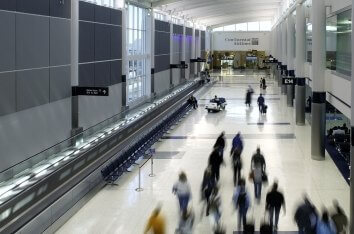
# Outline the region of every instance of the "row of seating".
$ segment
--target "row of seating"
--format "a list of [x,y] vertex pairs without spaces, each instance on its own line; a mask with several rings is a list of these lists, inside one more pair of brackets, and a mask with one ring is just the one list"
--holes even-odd
[[185,103],[175,111],[167,115],[152,128],[148,130],[144,136],[139,138],[132,144],[128,146],[117,155],[116,154],[116,159],[113,160],[106,166],[101,170],[101,174],[103,178],[107,184],[116,185],[115,182],[124,172],[129,172],[128,170],[137,160],[146,155],[147,150],[149,150],[153,144],[159,140],[171,127],[174,124],[182,118],[193,107],[187,103]]
[[343,158],[347,163],[349,166],[350,164],[350,134],[333,134],[335,135],[330,134],[327,136],[328,142],[331,146],[335,147],[338,152]]

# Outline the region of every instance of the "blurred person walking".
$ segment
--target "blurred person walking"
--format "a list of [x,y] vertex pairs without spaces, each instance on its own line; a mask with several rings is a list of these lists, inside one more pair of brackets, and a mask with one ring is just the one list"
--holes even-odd
[[335,225],[338,234],[344,234],[347,232],[348,224],[348,219],[343,210],[340,206],[339,207],[338,201],[334,200],[333,203],[334,207],[334,211],[331,215],[331,218]]
[[255,154],[252,156],[251,163],[251,178],[253,179],[254,185],[255,198],[260,202],[262,189],[262,184],[265,179],[266,175],[266,171],[265,173],[266,167],[266,163],[264,157],[261,153],[260,148],[258,147]]
[[251,86],[249,84],[249,86],[246,92],[246,98],[245,102],[246,106],[250,107],[251,105],[252,100],[252,96],[254,92]]
[[213,191],[216,187],[216,181],[215,176],[212,175],[212,171],[210,166],[208,166],[204,173],[202,185],[202,200],[205,200],[206,204],[206,216],[210,215],[209,214],[210,204],[210,197]]
[[193,232],[194,221],[195,219],[194,213],[190,208],[188,211],[188,209],[184,211],[183,211],[179,224],[179,225],[175,232],[177,234],[192,234]]
[[240,132],[233,138],[232,145],[231,154],[232,160],[233,172],[233,178],[234,186],[236,186],[237,182],[240,178],[241,177],[242,163],[241,155],[243,150],[243,141],[241,137],[241,133]]
[[324,210],[322,214],[322,217],[319,221],[318,219],[316,230],[316,234],[336,234],[337,232],[336,227],[335,229],[335,225],[333,222],[329,217],[328,212],[327,210]]
[[261,93],[257,100],[258,105],[259,109],[259,110],[262,114],[263,112],[265,101],[264,97],[263,97]]
[[161,213],[161,206],[159,206],[154,209],[154,210],[148,221],[148,222],[144,231],[145,234],[147,233],[151,230],[153,234],[165,234],[166,232],[166,225],[165,220],[162,214]]
[[214,149],[218,149],[220,155],[223,159],[223,154],[226,144],[225,136],[225,132],[223,131],[218,137],[214,145]]
[[267,195],[266,198],[266,209],[269,213],[269,221],[271,226],[275,231],[278,230],[278,225],[280,210],[282,206],[285,214],[286,212],[285,200],[283,195],[282,193],[278,191],[278,183],[274,182],[272,189]]
[[318,218],[317,212],[315,207],[309,200],[305,195],[302,205],[301,203],[296,210],[294,218],[299,230],[299,234],[307,234],[316,233],[316,229]]
[[179,175],[179,179],[178,180],[174,185],[172,190],[173,194],[177,195],[179,202],[180,209],[180,213],[181,213],[187,210],[188,205],[191,195],[191,191],[189,183],[188,183],[186,174],[183,172],[182,171]]
[[238,212],[238,230],[241,230],[241,225],[244,229],[245,228],[246,224],[246,218],[248,210],[250,206],[250,199],[246,189],[246,186],[245,179],[240,179],[239,185],[237,186],[236,187],[234,191],[233,200],[235,208]]
[[221,154],[220,156],[220,150],[218,148],[214,148],[214,149],[210,156],[209,157],[209,164],[211,168],[211,172],[213,177],[214,177],[216,181],[218,181],[220,177],[220,167],[223,162],[223,158]]

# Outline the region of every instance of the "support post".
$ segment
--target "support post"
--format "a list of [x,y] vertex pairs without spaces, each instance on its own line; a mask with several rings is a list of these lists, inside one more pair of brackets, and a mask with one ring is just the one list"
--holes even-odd
[[[351,108],[351,152],[350,154],[351,156],[350,180],[350,206],[349,229],[350,227],[349,233],[354,233],[354,170],[352,167],[354,163],[354,108]],[[352,92],[351,99],[352,103],[354,103],[354,94],[353,96],[354,90],[354,74],[352,71],[351,87],[351,94]],[[354,54],[354,37],[351,38],[352,42],[352,54]],[[352,19],[354,19],[354,7],[352,7]],[[352,60],[352,69],[353,71],[354,65],[354,60]],[[352,4],[354,4],[354,0],[352,0]]]
[[306,48],[305,44],[306,40],[306,28],[305,9],[303,4],[298,4],[296,8],[296,58],[295,63],[296,61],[296,67],[295,74],[298,79],[295,89],[295,99],[296,107],[295,105],[296,119],[296,125],[305,125],[305,113],[306,91],[302,92],[303,88],[305,91],[305,82],[304,65],[306,58]]
[[[293,77],[295,76],[294,71],[294,67],[295,47],[295,24],[294,19],[292,14],[290,14],[287,19],[287,63],[288,75],[289,77]],[[288,85],[287,88],[287,106],[289,107],[293,107],[294,91],[294,86],[292,85]]]
[[311,145],[311,149],[312,159],[317,160],[325,160],[325,123],[326,93],[324,88],[326,61],[326,14],[325,1],[321,0],[312,0],[312,25],[313,30],[312,49],[312,71],[313,83],[312,114],[311,137],[312,140]]

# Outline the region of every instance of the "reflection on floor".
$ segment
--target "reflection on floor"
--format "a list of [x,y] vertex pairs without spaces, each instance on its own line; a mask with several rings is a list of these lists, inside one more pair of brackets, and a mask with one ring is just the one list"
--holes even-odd
[[[279,186],[285,195],[287,206],[287,214],[280,217],[279,231],[296,231],[296,226],[293,220],[294,209],[303,193],[307,193],[314,203],[319,209],[330,206],[335,197],[349,215],[349,188],[328,154],[325,161],[320,162],[311,160],[310,151],[311,138],[309,125],[299,127],[294,124],[294,109],[286,106],[286,97],[279,94],[279,88],[270,81],[265,92],[266,103],[269,107],[267,115],[260,115],[254,100],[252,108],[246,108],[244,104],[244,97],[248,84],[252,84],[255,91],[254,99],[259,95],[259,88],[258,84],[260,76],[247,73],[235,73],[236,76],[229,76],[224,78],[198,97],[201,104],[206,102],[215,95],[225,97],[228,102],[227,110],[217,113],[208,113],[202,106],[194,111],[159,142],[155,146],[158,157],[154,162],[154,169],[155,177],[149,177],[150,167],[148,162],[141,170],[143,192],[134,191],[138,186],[138,172],[135,168],[132,173],[127,173],[119,180],[119,187],[111,187],[107,186],[95,196],[56,233],[115,233],[120,234],[124,233],[133,234],[143,233],[144,227],[151,212],[158,202],[163,202],[162,211],[167,221],[167,233],[173,233],[178,223],[178,212],[177,199],[172,193],[172,185],[177,179],[178,173],[182,170],[186,172],[192,188],[192,203],[196,216],[195,233],[206,234],[212,233],[209,219],[201,216],[200,188],[203,172],[207,165],[207,160],[215,139],[221,131],[225,131],[227,135],[227,147],[225,154],[226,166],[221,168],[220,190],[222,202],[222,222],[226,226],[227,234],[237,230],[237,217],[231,202],[233,190],[232,171],[228,155],[232,137],[239,131],[244,135],[245,147],[243,155],[244,163],[244,176],[248,175],[250,166],[250,159],[257,146],[261,147],[267,162],[267,169],[271,183],[275,178],[279,180]],[[252,207],[249,212],[249,216],[254,218],[258,231],[260,223],[264,218],[264,208],[265,192],[269,189],[269,185],[263,191],[261,204],[252,202]],[[253,186],[248,181],[247,188],[253,198]],[[269,99],[267,93],[272,95]],[[268,102],[271,97],[275,99]]]

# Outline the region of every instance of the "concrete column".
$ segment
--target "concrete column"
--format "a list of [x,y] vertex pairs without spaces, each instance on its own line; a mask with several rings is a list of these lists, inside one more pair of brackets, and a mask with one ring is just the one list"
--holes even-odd
[[[186,60],[186,28],[187,27],[183,26],[183,30],[182,45],[182,56],[181,60],[182,59],[181,63],[183,63],[183,62],[188,64],[188,62]],[[181,74],[182,82],[185,82],[186,80],[186,71],[189,71],[186,69],[181,69]]]
[[[294,69],[295,45],[295,25],[294,18],[292,14],[290,14],[287,19],[287,63],[288,75],[290,76],[294,76]],[[294,91],[294,86],[292,85],[288,85],[287,88],[287,106],[289,107],[293,107]]]
[[[191,58],[194,59],[196,58],[196,53],[195,44],[196,46],[195,39],[196,39],[195,34],[195,24],[193,24],[192,39],[192,43],[191,48],[192,46]],[[193,78],[194,80],[194,76],[196,69],[196,63],[190,63],[190,78]]]
[[[79,62],[79,1],[71,1],[71,57],[71,86],[78,86],[79,84],[79,68],[78,70]],[[77,96],[72,96],[72,106],[71,104],[72,110],[72,127],[73,131],[71,132],[75,132],[75,129],[79,128],[79,97]]]
[[126,110],[127,106],[127,71],[128,67],[127,48],[126,44],[127,32],[127,9],[123,8],[122,11],[122,111]]
[[[304,73],[304,65],[306,61],[306,26],[305,9],[303,4],[298,4],[296,8],[296,60],[295,58],[296,67],[295,74],[297,78],[304,78],[305,74]],[[305,112],[306,92],[301,92],[302,86],[302,81],[299,81],[296,85],[295,89],[296,117],[296,125],[305,125]]]
[[[350,227],[349,233],[354,233],[354,169],[352,168],[351,167],[350,174],[350,206],[349,229]],[[353,140],[354,134],[354,108],[351,108],[351,166],[353,166],[354,164],[354,138]],[[352,95],[351,96],[351,102],[353,106],[354,100],[354,73],[352,72],[351,87],[351,91]],[[354,37],[352,37],[352,54],[354,54]],[[352,19],[354,19],[354,8],[352,8]],[[352,70],[353,72],[354,66],[354,60],[352,60]],[[352,0],[352,4],[354,4],[354,0]]]
[[325,1],[321,0],[312,0],[312,62],[313,92],[312,115],[311,138],[312,139],[311,146],[312,159],[317,160],[324,160],[325,156],[325,107],[326,95],[325,90],[326,46],[326,14]]
[[[170,64],[174,64],[173,58],[174,54],[173,39],[173,30],[172,15],[169,17],[171,17],[170,26]],[[170,87],[172,90],[173,86],[173,70],[174,69],[170,68]]]
[[155,26],[154,11],[152,11],[151,21],[151,61],[151,72],[150,70],[151,76],[151,96],[153,97],[155,96],[154,81],[154,77],[155,59]]
[[[284,69],[282,69],[282,76],[288,76],[287,75],[287,24],[286,20],[284,20],[281,25],[282,41],[282,57],[281,59],[282,65]],[[286,94],[287,93],[287,89],[285,85],[282,85],[282,77],[281,77],[280,81],[281,87],[281,92],[282,94]],[[284,67],[285,65],[286,67]]]

